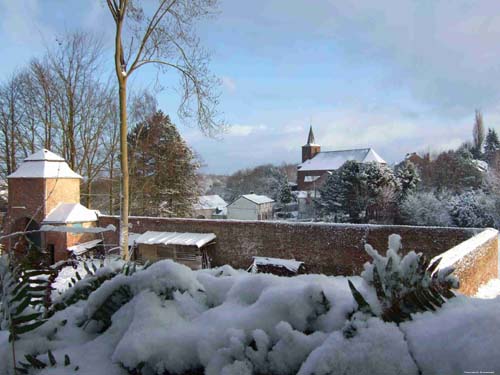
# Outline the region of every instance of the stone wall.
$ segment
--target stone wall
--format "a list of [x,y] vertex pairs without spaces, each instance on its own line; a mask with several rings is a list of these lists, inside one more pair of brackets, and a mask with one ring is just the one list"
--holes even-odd
[[476,294],[479,287],[494,278],[498,278],[498,231],[493,229],[486,229],[479,234],[439,255],[441,259],[438,269],[443,269],[449,267],[455,268],[454,274],[460,279],[460,287],[458,291],[466,295],[472,296]]
[[[210,254],[213,266],[228,264],[236,268],[248,268],[252,262],[252,256],[264,256],[299,260],[304,262],[308,272],[341,275],[359,274],[362,270],[362,266],[369,258],[364,250],[364,244],[369,243],[376,249],[385,254],[388,236],[394,232],[402,236],[404,253],[413,250],[424,253],[431,258],[472,237],[478,231],[473,229],[425,227],[333,224],[319,223],[295,223],[264,221],[205,220],[139,217],[130,217],[130,232],[142,233],[148,230],[178,232],[215,233],[217,237],[214,249]],[[118,232],[105,232],[105,243],[111,246],[118,246]],[[118,228],[118,217],[104,216],[100,218],[99,226],[104,227],[111,223]]]

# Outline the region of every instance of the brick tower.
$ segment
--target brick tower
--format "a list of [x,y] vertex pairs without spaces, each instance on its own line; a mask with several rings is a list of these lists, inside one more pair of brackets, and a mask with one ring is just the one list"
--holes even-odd
[[307,160],[312,159],[315,155],[321,151],[321,147],[320,145],[315,143],[314,134],[313,135],[312,125],[311,125],[308,136],[307,143],[303,146],[302,147],[302,162],[304,162]]
[[[71,169],[63,158],[45,149],[43,149],[26,158],[16,171],[8,176],[8,206],[7,215],[4,225],[4,234],[8,234],[23,231],[38,230],[46,217],[64,202],[73,206],[79,205],[80,199],[80,182],[82,177]],[[28,234],[28,238],[41,248],[46,246],[44,237],[39,233]],[[15,237],[7,244],[11,249],[16,241]]]

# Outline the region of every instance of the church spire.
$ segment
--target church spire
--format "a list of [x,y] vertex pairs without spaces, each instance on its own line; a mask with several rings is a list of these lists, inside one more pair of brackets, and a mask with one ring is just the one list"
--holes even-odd
[[307,144],[315,144],[314,134],[313,133],[312,126],[311,124],[308,137]]

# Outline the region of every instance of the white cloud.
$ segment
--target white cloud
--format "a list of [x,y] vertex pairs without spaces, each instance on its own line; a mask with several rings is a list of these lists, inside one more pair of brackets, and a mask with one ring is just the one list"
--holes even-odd
[[229,126],[227,134],[230,136],[236,136],[240,137],[244,136],[248,136],[267,129],[267,126],[262,124],[256,125],[244,125],[234,124],[236,125],[231,125]]
[[230,93],[232,93],[236,91],[237,85],[236,87],[236,82],[231,78],[227,76],[222,76],[222,79],[221,77],[223,87]]

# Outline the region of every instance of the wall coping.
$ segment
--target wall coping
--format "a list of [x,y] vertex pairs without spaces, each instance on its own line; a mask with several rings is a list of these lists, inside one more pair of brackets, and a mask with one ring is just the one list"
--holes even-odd
[[[247,220],[225,219],[204,219],[190,218],[168,217],[144,216],[129,216],[129,220],[132,219],[136,220],[138,219],[159,220],[180,221],[226,223],[254,224],[257,223],[263,225],[278,225],[301,226],[313,226],[356,228],[376,229],[381,228],[392,228],[396,229],[400,228],[409,229],[430,229],[447,230],[467,232],[474,236],[473,238],[484,231],[484,228],[449,227],[431,226],[398,225],[370,224],[337,223],[329,222],[293,222],[282,220]],[[120,219],[119,215],[99,215],[100,218],[109,218]]]
[[437,269],[444,269],[449,267],[453,267],[456,263],[474,251],[479,247],[483,245],[489,241],[496,238],[499,234],[498,230],[492,228],[488,228],[471,238],[455,246],[443,253],[437,256],[432,259],[431,263],[438,258],[442,258],[439,264]]

